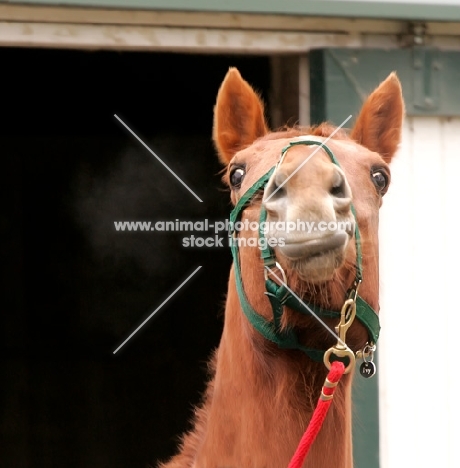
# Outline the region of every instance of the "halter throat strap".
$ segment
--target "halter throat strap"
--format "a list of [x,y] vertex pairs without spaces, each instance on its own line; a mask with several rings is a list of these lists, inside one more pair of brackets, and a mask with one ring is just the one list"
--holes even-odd
[[[282,150],[279,162],[251,186],[239,200],[230,215],[230,225],[232,229],[230,243],[234,266],[234,271],[237,291],[242,309],[248,320],[257,331],[268,340],[274,343],[280,348],[300,350],[315,361],[322,361],[326,350],[311,349],[305,346],[299,341],[296,331],[292,328],[281,328],[281,317],[285,306],[305,315],[313,313],[322,318],[340,318],[340,311],[327,310],[314,304],[305,303],[292,294],[284,284],[277,284],[266,274],[265,279],[266,294],[270,302],[273,315],[273,321],[267,320],[253,309],[248,300],[243,285],[237,237],[236,224],[240,219],[245,208],[250,205],[255,195],[264,189],[273,172],[277,169],[284,159],[286,153],[291,147],[299,145],[319,145],[328,155],[333,163],[340,167],[339,163],[330,149],[320,141],[312,140],[298,140],[290,143]],[[361,240],[357,220],[356,212],[352,204],[351,210],[355,219],[355,230],[356,264],[355,279],[345,298],[356,297],[356,317],[367,329],[370,344],[375,344],[379,338],[380,327],[378,315],[364,299],[357,294],[357,289],[362,280],[362,259]],[[261,255],[265,267],[272,268],[276,266],[276,255],[266,241],[262,242]],[[259,223],[259,238],[265,240],[264,232],[260,227],[266,219],[267,215],[265,208],[261,207]]]

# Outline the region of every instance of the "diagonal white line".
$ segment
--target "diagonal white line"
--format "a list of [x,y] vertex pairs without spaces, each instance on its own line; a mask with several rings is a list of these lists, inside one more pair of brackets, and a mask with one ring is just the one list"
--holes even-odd
[[278,186],[276,190],[272,192],[268,198],[263,202],[265,203],[269,201],[271,197],[287,183],[291,177],[293,177],[312,157],[338,132],[350,119],[353,115],[349,115],[326,139],[326,140],[316,147],[316,149],[310,154],[308,158],[307,158],[297,167],[295,171],[294,171],[286,178],[282,184]]
[[311,314],[315,318],[333,337],[337,339],[340,344],[343,345],[346,349],[351,350],[345,342],[339,338],[339,337],[313,310],[285,283],[282,279],[277,276],[273,270],[267,266],[265,267],[269,273],[273,275],[293,296],[297,298]]
[[170,172],[188,191],[196,198],[201,202],[203,202],[193,191],[181,178],[160,159],[158,155],[145,144],[137,134],[133,131],[114,113],[114,117],[133,135],[151,154]]
[[118,352],[121,348],[123,346],[158,312],[184,285],[203,267],[200,266],[190,275],[160,304],[141,325],[138,326],[135,331],[131,333],[131,335],[112,353],[114,354]]

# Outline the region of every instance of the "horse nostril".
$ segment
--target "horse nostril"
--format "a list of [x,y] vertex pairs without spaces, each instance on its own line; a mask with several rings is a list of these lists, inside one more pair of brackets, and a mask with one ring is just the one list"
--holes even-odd
[[330,194],[335,197],[338,198],[344,198],[346,197],[343,184],[338,185],[340,186],[333,186],[330,190]]
[[286,192],[284,184],[285,184],[287,178],[284,173],[278,172],[272,178],[269,182],[265,190],[264,199],[265,201],[274,200],[285,197],[286,196]]
[[275,200],[286,196],[286,192],[284,186],[278,186],[274,180],[266,187],[264,197],[264,201]]
[[351,195],[348,192],[347,187],[344,176],[338,171],[335,171],[334,178],[331,188],[330,188],[329,192],[333,197],[338,198],[347,198]]
[[287,182],[288,178],[287,174],[283,171],[278,169],[275,173],[274,176],[273,181],[277,187],[282,186]]

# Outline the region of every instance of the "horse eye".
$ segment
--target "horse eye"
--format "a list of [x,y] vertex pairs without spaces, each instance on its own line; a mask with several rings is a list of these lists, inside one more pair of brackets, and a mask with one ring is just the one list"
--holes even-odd
[[373,182],[377,189],[381,194],[385,193],[389,183],[389,179],[387,174],[384,172],[380,170],[376,170],[372,172],[372,176]]
[[245,175],[245,169],[241,167],[237,167],[232,170],[230,174],[230,178],[229,178],[231,186],[234,188],[238,188],[240,187]]

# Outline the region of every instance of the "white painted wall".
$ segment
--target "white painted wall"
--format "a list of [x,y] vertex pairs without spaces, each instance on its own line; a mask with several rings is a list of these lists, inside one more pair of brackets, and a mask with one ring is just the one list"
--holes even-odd
[[460,290],[460,118],[411,117],[406,119],[402,145],[392,168],[392,185],[384,200],[380,220],[381,290],[381,317],[382,331],[379,345],[380,431],[381,468],[423,467],[460,468],[460,374],[459,370]]

